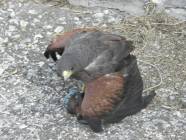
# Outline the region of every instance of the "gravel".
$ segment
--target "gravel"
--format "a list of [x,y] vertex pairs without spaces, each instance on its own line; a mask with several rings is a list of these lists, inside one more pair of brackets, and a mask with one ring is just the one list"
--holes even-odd
[[[162,62],[158,65],[163,72],[164,84],[156,91],[157,95],[152,103],[145,109],[135,115],[127,117],[121,122],[117,124],[112,124],[104,126],[105,132],[98,134],[93,133],[87,126],[82,125],[77,122],[76,118],[66,113],[63,104],[63,98],[66,94],[66,90],[70,84],[74,84],[73,80],[65,84],[62,78],[57,76],[54,63],[50,60],[48,61],[44,58],[43,53],[54,34],[76,27],[94,26],[105,27],[111,26],[120,22],[128,17],[125,13],[114,10],[101,8],[91,9],[70,9],[67,7],[61,7],[53,6],[49,3],[36,3],[31,0],[4,0],[0,2],[0,91],[0,140],[11,140],[15,139],[22,140],[33,140],[37,139],[44,140],[70,139],[79,140],[93,139],[106,140],[121,140],[125,139],[130,140],[136,139],[143,140],[149,139],[158,140],[164,140],[168,139],[183,140],[186,138],[186,113],[185,109],[186,105],[186,89],[185,78],[181,76],[177,83],[180,88],[176,88],[171,84],[169,75],[173,65],[167,67]],[[140,63],[139,67],[145,75],[146,67]],[[179,53],[183,58],[186,54],[180,51]],[[162,54],[163,56],[165,51],[163,49]],[[141,58],[144,54],[139,54]],[[163,48],[169,50],[172,48]],[[161,48],[153,48],[156,50]]]

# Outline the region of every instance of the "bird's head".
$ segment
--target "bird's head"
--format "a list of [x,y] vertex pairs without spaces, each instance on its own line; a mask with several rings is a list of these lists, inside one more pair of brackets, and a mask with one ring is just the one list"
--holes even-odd
[[73,76],[79,71],[80,71],[81,67],[82,66],[78,65],[78,60],[70,56],[62,56],[57,63],[57,70],[58,74],[64,78],[64,80],[66,80]]

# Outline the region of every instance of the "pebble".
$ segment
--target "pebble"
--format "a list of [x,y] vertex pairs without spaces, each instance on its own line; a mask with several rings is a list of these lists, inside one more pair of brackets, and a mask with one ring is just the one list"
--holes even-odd
[[46,25],[42,27],[45,29],[52,29],[52,26],[50,25]]
[[8,37],[4,38],[4,41],[2,42],[7,43],[9,41]]
[[74,17],[74,20],[79,21],[79,18],[78,17]]
[[55,33],[59,33],[63,31],[64,29],[64,27],[63,26],[59,26],[57,27],[56,27],[54,31]]
[[110,17],[108,20],[109,23],[116,21],[117,20],[113,17]]
[[0,43],[2,43],[4,39],[0,37]]
[[153,3],[155,3],[159,4],[163,2],[165,0],[152,0]]
[[58,19],[61,21],[65,21],[66,17],[62,17]]
[[104,15],[104,13],[97,13],[93,15],[97,18],[102,18]]
[[39,23],[40,21],[40,20],[35,18],[33,21],[35,23]]
[[28,22],[23,20],[20,21],[20,25],[23,29],[24,28],[28,25]]
[[24,124],[18,126],[20,127],[18,128],[23,129],[27,127],[28,126]]
[[9,25],[9,31],[12,32],[16,30],[16,27],[12,25]]
[[29,10],[28,12],[29,14],[33,14],[33,15],[37,14],[37,11],[35,10]]
[[38,63],[39,67],[41,67],[46,63],[42,62],[40,62]]
[[104,14],[109,14],[109,10],[104,10],[104,12],[103,10]]
[[36,34],[34,37],[34,39],[42,38],[44,37],[40,34]]
[[15,17],[15,15],[16,15],[14,11],[13,10],[10,14],[11,17]]

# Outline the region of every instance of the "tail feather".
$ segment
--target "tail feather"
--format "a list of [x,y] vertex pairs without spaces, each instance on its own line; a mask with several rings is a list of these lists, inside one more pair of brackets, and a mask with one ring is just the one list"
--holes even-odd
[[153,90],[149,95],[142,97],[141,97],[134,99],[133,97],[130,99],[124,100],[110,115],[106,117],[105,118],[104,122],[107,123],[116,123],[120,121],[124,118],[128,116],[133,115],[137,113],[143,109],[148,106],[155,96],[156,94]]

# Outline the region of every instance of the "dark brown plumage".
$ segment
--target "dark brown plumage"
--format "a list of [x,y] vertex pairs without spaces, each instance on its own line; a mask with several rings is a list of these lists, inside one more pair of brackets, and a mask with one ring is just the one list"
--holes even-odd
[[[82,118],[82,119],[87,121],[91,128],[95,131],[100,131],[102,130],[101,125],[101,119],[103,119],[105,115],[113,110],[118,103],[122,101],[123,96],[125,79],[121,73],[114,73],[110,74],[107,74],[88,83],[86,83],[84,97],[80,98],[83,100],[76,100],[77,98],[72,97],[70,102],[69,103],[69,112],[73,114],[79,114]],[[80,93],[79,95],[76,96],[80,96]]]
[[80,94],[76,94],[76,95],[71,97],[67,109],[70,113],[77,114],[80,122],[87,122],[93,131],[98,132],[102,131],[102,125],[101,127],[102,122],[107,123],[113,123],[121,121],[125,117],[129,115],[135,114],[148,105],[155,95],[154,93],[145,97],[142,97],[143,86],[143,82],[138,69],[135,56],[132,56],[126,59],[125,66],[122,71],[122,73],[120,72],[115,73],[107,74],[87,83],[86,82],[84,97]]
[[73,77],[82,80],[85,84],[85,94],[74,94],[70,97],[66,107],[69,113],[77,115],[80,122],[87,122],[94,132],[98,132],[102,131],[102,122],[109,123],[113,123],[118,122],[125,117],[136,113],[146,106],[151,101],[155,94],[155,93],[145,97],[142,97],[143,86],[143,82],[137,65],[136,57],[129,54],[134,48],[131,41],[127,41],[124,37],[121,36],[99,31],[95,29],[77,29],[73,31],[66,33],[63,35],[59,36],[49,45],[44,54],[48,58],[51,56],[56,62],[56,53],[58,53],[62,56],[57,63],[57,70],[60,75],[64,70],[69,70],[74,72]]
[[81,114],[85,117],[92,117],[97,118],[102,117],[105,113],[106,112],[110,112],[113,108],[114,105],[121,101],[121,98],[123,94],[124,88],[124,84],[125,80],[122,74],[120,73],[114,73],[112,74],[107,74],[90,82],[86,84],[85,89],[85,95],[81,105]]

